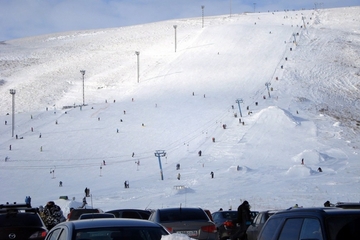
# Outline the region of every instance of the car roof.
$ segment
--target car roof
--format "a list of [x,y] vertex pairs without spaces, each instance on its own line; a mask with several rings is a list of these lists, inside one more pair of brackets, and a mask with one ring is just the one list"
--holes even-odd
[[317,215],[324,215],[322,214],[331,215],[350,214],[360,214],[360,209],[347,209],[332,207],[316,207],[312,208],[294,208],[286,210],[279,211],[274,214],[273,216],[277,216],[281,214],[287,214],[291,215],[295,213],[298,214],[305,214],[310,215],[308,214]]
[[335,205],[335,207],[344,208],[351,208],[360,209],[360,202],[337,202]]
[[60,223],[59,226],[62,225],[72,226],[76,229],[83,229],[101,227],[154,227],[159,227],[160,225],[156,223],[147,220],[135,219],[112,218],[111,218],[100,218],[96,219],[91,219],[77,220],[65,222]]
[[84,213],[80,215],[79,219],[85,219],[102,218],[115,218],[115,215],[111,213]]
[[106,211],[106,212],[119,211],[138,211],[151,212],[150,210],[146,209],[140,209],[128,208],[130,209],[125,208],[123,209],[115,209]]

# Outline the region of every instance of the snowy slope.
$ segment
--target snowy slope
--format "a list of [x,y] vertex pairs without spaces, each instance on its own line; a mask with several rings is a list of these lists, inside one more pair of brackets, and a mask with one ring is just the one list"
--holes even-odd
[[[84,187],[91,188],[92,199],[87,199],[90,205],[107,210],[118,208],[154,208],[180,206],[200,206],[214,211],[220,208],[235,208],[246,198],[254,209],[285,208],[296,203],[305,206],[318,206],[327,201],[359,201],[358,122],[359,40],[359,7],[352,8],[245,14],[207,18],[203,29],[200,19],[184,19],[113,29],[63,33],[13,40],[0,45],[0,113],[0,121],[8,123],[0,126],[0,156],[10,160],[0,162],[0,185],[3,192],[0,202],[13,201],[21,202],[29,194],[36,206],[66,195],[81,202]],[[16,89],[15,134],[24,139],[11,138],[11,88]],[[165,150],[168,156],[161,158],[164,178],[162,181],[158,160],[154,154],[156,150]],[[83,99],[81,69],[85,69],[85,106],[80,109]],[[137,59],[134,51],[140,51],[140,77],[137,83]],[[177,24],[177,52],[174,51],[174,28]],[[241,99],[242,123],[236,99]],[[123,189],[124,180],[130,180],[130,189]],[[181,163],[181,170],[174,169],[177,163]],[[216,174],[213,180],[210,176],[211,170]],[[265,83],[271,83],[268,93]],[[181,181],[175,178],[180,171]],[[197,153],[200,149],[203,153],[200,158]],[[59,181],[63,181],[63,187],[58,187]],[[322,173],[317,172],[318,167],[323,169]],[[303,157],[306,164],[300,165]],[[62,108],[76,105],[76,108]]]

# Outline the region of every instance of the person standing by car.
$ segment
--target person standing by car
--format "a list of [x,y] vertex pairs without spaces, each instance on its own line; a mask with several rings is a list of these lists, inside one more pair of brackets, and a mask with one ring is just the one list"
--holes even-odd
[[242,240],[246,239],[246,231],[248,227],[251,223],[251,219],[250,206],[248,202],[248,201],[245,200],[238,208],[237,210],[238,216],[237,222],[239,226],[239,230],[232,236],[231,237],[232,240],[238,239]]
[[44,208],[43,212],[44,214],[44,222],[46,226],[49,230],[59,223],[64,221],[66,220],[64,216],[63,215],[61,208],[52,201],[49,201]]

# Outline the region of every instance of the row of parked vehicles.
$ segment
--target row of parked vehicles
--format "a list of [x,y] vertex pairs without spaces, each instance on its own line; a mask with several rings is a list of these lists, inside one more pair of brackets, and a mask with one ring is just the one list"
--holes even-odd
[[[235,234],[239,229],[237,222],[237,211],[219,211],[211,213],[207,210],[199,208],[165,208],[153,210],[127,209],[121,209],[104,212],[99,209],[75,209],[71,211],[66,222],[59,223],[49,231],[45,226],[38,213],[38,209],[25,204],[0,204],[0,240],[16,240],[21,239],[48,240],[160,240],[165,235],[175,234],[184,234],[193,239],[206,240],[217,240],[236,239]],[[246,230],[246,240],[351,240],[360,239],[360,203],[339,203],[333,207],[309,208],[295,208],[284,210],[270,210],[258,212],[251,212],[253,219],[252,223]],[[179,239],[177,235],[174,239]]]

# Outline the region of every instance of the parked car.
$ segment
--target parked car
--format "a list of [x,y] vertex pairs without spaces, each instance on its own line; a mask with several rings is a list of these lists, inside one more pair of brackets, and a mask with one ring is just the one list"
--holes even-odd
[[[238,213],[236,210],[229,210],[225,211],[221,210],[222,211],[217,211],[212,214],[213,220],[217,228],[219,239],[227,239],[234,235],[236,231],[238,231],[237,223]],[[252,220],[257,216],[258,212],[259,211],[251,211],[250,214],[251,214],[251,218]]]
[[246,232],[247,236],[247,240],[256,240],[263,226],[269,217],[271,216],[279,210],[265,210],[267,211],[263,211],[259,212],[255,218],[252,223],[248,228]]
[[14,240],[19,239],[23,239],[44,240],[48,232],[46,227],[38,213],[38,208],[33,208],[29,205],[23,204],[0,204],[0,239],[5,240],[5,239]]
[[171,233],[179,233],[187,235],[192,238],[197,239],[206,239],[213,240],[217,239],[217,233],[215,224],[210,220],[208,216],[203,209],[199,208],[183,208],[169,208],[157,209],[150,215],[149,220],[160,224],[164,226]]
[[230,238],[230,236],[234,234],[236,230],[237,214],[238,216],[237,211],[230,210],[228,211],[219,211],[212,213],[213,220],[217,228],[218,235],[220,240]]
[[110,213],[114,214],[116,218],[130,218],[139,219],[143,219],[147,220],[149,217],[151,213],[152,212],[148,210],[136,209],[118,209],[114,210],[106,211],[106,213]]
[[67,217],[67,221],[69,221],[78,220],[81,215],[87,213],[103,213],[103,211],[99,209],[90,209],[80,208],[76,208],[71,210]]
[[80,215],[79,220],[89,219],[104,218],[115,218],[115,215],[110,213],[85,213]]
[[133,219],[125,219],[114,218],[110,219],[103,219],[81,220],[64,222],[57,225],[48,233],[46,240],[86,240],[156,240],[160,240],[163,235],[169,235],[169,232],[164,227],[159,224],[145,220]]
[[281,211],[274,214],[267,220],[260,233],[257,240],[279,240],[283,239],[300,240],[304,239],[333,240],[351,240],[360,239],[360,209],[345,209],[333,207],[327,207],[325,208],[297,208]]

